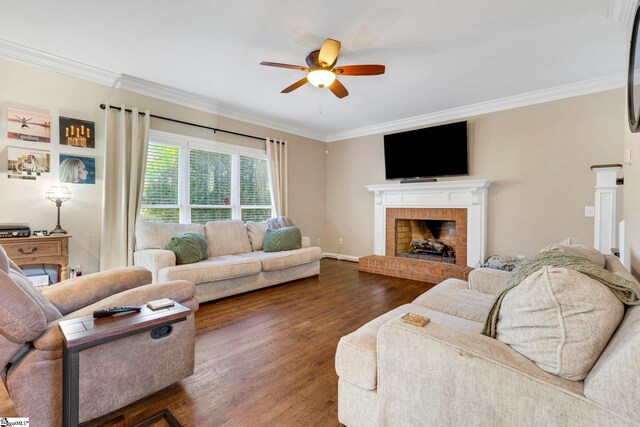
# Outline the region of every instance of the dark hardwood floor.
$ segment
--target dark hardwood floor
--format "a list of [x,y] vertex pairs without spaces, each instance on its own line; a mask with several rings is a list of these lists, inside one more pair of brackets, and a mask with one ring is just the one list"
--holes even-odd
[[[432,286],[424,283],[359,272],[357,263],[323,258],[320,276],[297,281],[203,304],[196,315],[196,365],[194,375],[108,416],[91,422],[90,426],[114,425],[129,426],[167,407],[184,426],[337,426],[337,378],[334,368],[334,355],[339,338],[389,310],[412,300]],[[0,416],[12,416],[15,412],[5,395],[0,397]]]

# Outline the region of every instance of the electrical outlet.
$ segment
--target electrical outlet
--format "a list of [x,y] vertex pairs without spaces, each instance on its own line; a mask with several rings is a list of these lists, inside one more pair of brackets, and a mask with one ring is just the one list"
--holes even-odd
[[338,240],[338,245],[342,245],[343,244],[343,240],[344,239],[340,238]]
[[319,246],[321,245],[321,239],[319,238],[317,238],[317,244],[316,242],[317,246]]
[[584,212],[584,216],[587,217],[594,217],[595,215],[595,207],[593,206],[585,206]]

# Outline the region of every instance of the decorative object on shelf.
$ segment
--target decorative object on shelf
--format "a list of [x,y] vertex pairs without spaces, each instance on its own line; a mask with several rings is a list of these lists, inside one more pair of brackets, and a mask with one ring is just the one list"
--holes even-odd
[[13,147],[8,147],[7,151],[8,157],[8,178],[34,180],[46,173],[50,173],[50,152],[42,150],[35,150]]
[[62,228],[60,224],[60,208],[63,202],[67,201],[71,199],[71,193],[67,187],[63,186],[52,186],[46,193],[46,198],[50,200],[56,204],[57,210],[57,224],[55,228],[50,232],[51,235],[56,234],[67,234],[67,231]]
[[94,122],[59,116],[59,144],[64,145],[86,148],[95,148],[95,126]]
[[60,182],[65,183],[90,184],[95,184],[95,158],[69,155],[65,154],[60,154],[59,176]]
[[48,113],[33,112],[12,108],[7,108],[7,118],[8,122],[7,127],[8,132],[7,135],[8,138],[17,139],[28,141],[50,143],[50,137],[51,119]]

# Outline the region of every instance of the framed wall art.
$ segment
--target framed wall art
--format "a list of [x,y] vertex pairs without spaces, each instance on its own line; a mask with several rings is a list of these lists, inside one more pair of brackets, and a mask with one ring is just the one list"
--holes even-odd
[[59,121],[59,140],[61,145],[86,148],[95,148],[95,126],[94,122],[60,116]]
[[49,114],[34,112],[12,108],[7,108],[7,118],[8,122],[7,127],[8,131],[7,136],[12,139],[19,139],[27,141],[50,143],[50,139],[51,119]]
[[35,150],[16,147],[7,147],[8,157],[8,177],[16,179],[27,179],[34,180],[50,172],[50,155],[49,151],[41,150]]
[[59,175],[59,179],[61,183],[94,184],[95,184],[95,158],[65,154],[60,154]]

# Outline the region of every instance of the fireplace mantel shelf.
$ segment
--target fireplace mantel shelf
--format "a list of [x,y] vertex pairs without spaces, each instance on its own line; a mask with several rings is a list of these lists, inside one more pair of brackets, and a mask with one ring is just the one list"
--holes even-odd
[[388,184],[366,185],[365,187],[370,191],[378,192],[381,191],[436,191],[457,189],[458,190],[469,190],[477,188],[487,188],[491,185],[492,181],[487,179],[479,179],[475,180],[460,180],[436,182],[415,183],[399,184]]
[[493,181],[486,179],[477,179],[475,180],[458,180],[423,183],[391,184],[366,185],[367,190],[375,193],[375,214],[374,247],[376,255],[385,255],[386,215],[386,208],[467,208],[467,234],[468,238],[467,253],[467,265],[473,267],[486,257],[488,197],[488,189]]

